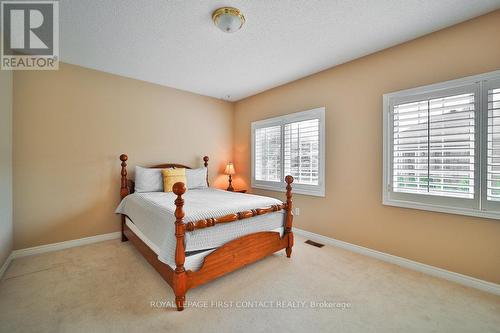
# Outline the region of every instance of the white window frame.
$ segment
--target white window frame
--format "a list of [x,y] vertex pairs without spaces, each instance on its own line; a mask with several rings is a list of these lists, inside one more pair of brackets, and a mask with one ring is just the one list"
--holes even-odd
[[[500,202],[486,201],[487,136],[488,124],[487,93],[490,82],[495,82],[500,79],[500,70],[472,76],[450,81],[389,93],[383,95],[383,182],[382,191],[383,198],[382,203],[385,205],[424,210],[487,218],[500,219]],[[392,191],[393,173],[392,167],[393,143],[393,105],[452,94],[458,94],[465,91],[474,91],[475,95],[475,164],[474,199],[465,199],[422,194],[398,192]]]
[[[318,185],[312,185],[293,183],[292,185],[294,193],[307,195],[325,197],[325,107],[321,107],[305,111],[298,112],[277,117],[256,121],[251,123],[251,187],[254,188],[274,191],[285,192],[286,188],[284,169],[284,126],[289,123],[314,119],[319,119],[319,162]],[[255,179],[255,133],[256,129],[281,125],[281,181],[263,181]]]

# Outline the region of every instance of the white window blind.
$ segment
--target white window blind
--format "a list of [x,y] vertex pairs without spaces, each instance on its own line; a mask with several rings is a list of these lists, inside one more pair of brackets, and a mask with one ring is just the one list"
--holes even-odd
[[394,139],[393,156],[393,186],[395,192],[419,193],[432,195],[465,198],[473,199],[474,195],[474,184],[475,158],[474,154],[475,142],[475,108],[474,93],[468,93],[396,105],[394,107],[394,116],[393,135]]
[[281,177],[281,126],[269,126],[271,127],[258,128],[255,132],[255,178],[258,180],[279,182]]
[[487,200],[496,201],[500,201],[500,83],[498,88],[487,90],[488,108],[488,116],[487,157]]
[[428,182],[429,177],[428,160],[429,146],[427,141],[429,132],[428,124],[429,118],[428,105],[428,101],[421,101],[417,102],[402,104],[394,106],[393,129],[394,134],[393,151],[393,163],[394,191],[400,192],[417,193],[427,193],[429,189]]
[[387,205],[499,219],[500,215],[500,71],[487,73],[456,80],[405,90],[384,95],[384,114],[383,203]]
[[297,183],[303,184],[318,185],[319,181],[319,148],[320,140],[319,119],[312,119],[303,121],[290,123],[285,125],[284,153],[285,167],[285,174],[292,175]]
[[285,191],[284,179],[286,175],[292,175],[294,179],[293,187],[295,193],[323,196],[325,184],[324,179],[324,126],[325,108],[319,108],[255,122],[252,123],[252,187],[280,191]]

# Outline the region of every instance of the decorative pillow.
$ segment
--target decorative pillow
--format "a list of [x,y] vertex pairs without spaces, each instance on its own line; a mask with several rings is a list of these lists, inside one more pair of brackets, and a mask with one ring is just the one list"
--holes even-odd
[[136,165],[135,170],[135,192],[160,192],[163,190],[162,169],[154,168],[144,168]]
[[184,168],[180,168],[176,169],[166,169],[162,170],[163,178],[163,191],[166,192],[172,192],[173,185],[178,182],[183,182],[186,186],[186,188],[188,188],[186,178],[186,169]]
[[207,168],[203,167],[204,168],[192,169],[185,169],[186,171],[187,188],[192,189],[207,188],[207,179],[206,181],[207,173]]

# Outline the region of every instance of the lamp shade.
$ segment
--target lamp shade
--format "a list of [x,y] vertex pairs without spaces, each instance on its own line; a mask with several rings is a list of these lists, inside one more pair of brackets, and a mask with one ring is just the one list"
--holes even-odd
[[232,162],[229,162],[226,167],[224,173],[224,174],[229,175],[233,175],[235,174],[235,170],[234,166]]

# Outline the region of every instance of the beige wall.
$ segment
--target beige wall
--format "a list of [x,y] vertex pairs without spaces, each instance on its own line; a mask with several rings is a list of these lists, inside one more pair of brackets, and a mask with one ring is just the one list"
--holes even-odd
[[10,254],[12,250],[13,240],[12,201],[12,93],[12,72],[8,71],[0,70],[0,267],[3,265],[6,259]]
[[137,164],[146,166],[162,162],[178,162],[193,166],[202,166],[202,155],[210,155],[210,179],[215,186],[224,187],[226,180],[220,174],[226,162],[232,158],[232,141],[233,105],[224,101],[62,63],[59,71],[17,71],[14,76],[14,153],[13,157],[14,175],[14,245],[16,249],[119,231],[119,218],[113,213],[119,201],[119,155],[126,152],[129,156],[129,171]]
[[[250,172],[250,125],[252,121],[326,105],[326,198],[295,195],[295,204],[302,212],[294,221],[295,226],[313,232],[493,282],[500,283],[500,221],[382,206],[382,95],[385,93],[500,69],[500,10],[487,15],[377,53],[265,92],[236,103],[234,134],[234,146],[235,166],[240,176],[235,179],[235,187],[248,187]],[[260,194],[284,197],[281,193],[254,190]]]

